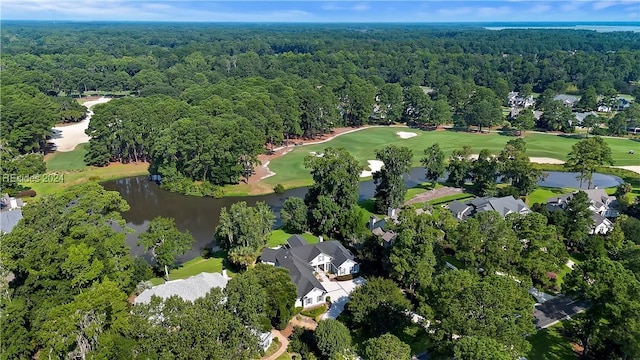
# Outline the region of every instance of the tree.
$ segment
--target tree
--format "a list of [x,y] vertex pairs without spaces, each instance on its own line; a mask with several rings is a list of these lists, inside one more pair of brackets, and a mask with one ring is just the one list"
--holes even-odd
[[454,355],[457,360],[482,360],[487,359],[504,360],[508,360],[512,359],[504,345],[494,339],[487,337],[466,336],[459,339],[454,346]]
[[339,234],[344,237],[349,233],[349,229],[340,227],[355,211],[358,197],[359,177],[362,169],[355,158],[343,148],[326,148],[323,157],[307,156],[304,162],[305,167],[310,168],[314,182],[305,197],[305,203],[309,209],[309,228],[326,233]]
[[502,122],[503,116],[501,112],[501,103],[503,102],[498,99],[493,91],[489,89],[481,87],[477,87],[476,91],[472,96],[469,102],[465,107],[462,116],[467,126],[468,127],[473,125],[478,126],[480,133],[482,130],[482,126],[491,127]]
[[570,171],[579,172],[580,188],[584,180],[588,180],[588,186],[590,189],[593,174],[599,166],[609,165],[613,165],[613,160],[611,150],[606,142],[600,137],[594,137],[582,140],[572,146],[572,149],[567,156],[567,161],[564,166]]
[[551,285],[547,273],[559,271],[569,257],[561,237],[554,226],[548,224],[548,219],[540,213],[533,212],[525,215],[515,214],[508,214],[507,221],[511,226],[517,237],[522,244],[522,260],[517,266],[520,273],[525,274],[531,278],[534,283],[541,283],[545,285]]
[[640,324],[638,320],[640,313],[640,283],[637,278],[630,270],[625,269],[621,263],[603,257],[590,260],[578,265],[565,279],[565,286],[566,292],[582,299],[589,301],[590,307],[586,309],[585,314],[580,323],[579,339],[583,348],[583,356],[588,357],[592,349],[592,340],[597,337],[602,342],[607,340],[618,344],[623,357],[633,358],[640,355]]
[[344,352],[345,351],[350,349],[351,345],[351,336],[348,328],[343,324],[337,320],[331,319],[325,319],[327,320],[320,321],[314,333],[314,337],[317,347],[322,355],[327,358],[333,358],[333,356]]
[[503,346],[506,352],[513,358],[528,352],[530,345],[524,337],[535,331],[531,319],[534,305],[525,285],[516,282],[508,276],[490,275],[480,279],[478,275],[465,270],[444,273],[435,277],[432,287],[426,295],[435,315],[431,323],[437,343],[437,347],[446,353],[453,354],[453,348],[456,343],[454,335],[464,338],[470,336],[493,339]]
[[146,231],[139,236],[138,244],[144,247],[145,251],[150,251],[152,257],[160,268],[164,268],[165,278],[169,281],[169,276],[168,267],[173,266],[177,257],[192,248],[194,240],[187,230],[184,234],[178,230],[173,219],[162,217],[156,217],[150,222]]
[[495,195],[497,191],[496,186],[496,181],[498,174],[498,170],[499,164],[496,158],[486,149],[482,149],[479,154],[477,159],[472,162],[470,174],[478,193],[482,196],[490,196]]
[[574,130],[575,117],[568,106],[564,105],[560,100],[551,100],[545,107],[537,126],[540,128],[552,131],[573,132]]
[[567,218],[565,223],[563,225],[563,233],[570,246],[575,246],[581,249],[585,246],[585,242],[593,225],[593,221],[591,217],[593,213],[590,209],[590,201],[586,193],[582,191],[579,191],[572,196],[567,205],[565,212]]
[[411,347],[392,334],[386,333],[376,338],[372,338],[366,341],[364,347],[364,357],[368,360],[409,360],[411,357]]
[[242,323],[252,329],[258,329],[262,331],[269,331],[270,327],[270,323],[266,316],[265,311],[266,305],[265,300],[267,293],[261,284],[259,279],[255,272],[249,271],[234,277],[227,283],[224,292],[227,298],[225,306],[228,310],[241,320]]
[[433,144],[433,145],[423,151],[425,156],[421,160],[421,162],[426,171],[426,175],[425,176],[426,180],[430,181],[434,183],[444,174],[446,166],[444,157],[444,153],[441,149],[438,142]]
[[588,114],[583,120],[581,125],[582,127],[587,129],[587,137],[594,127],[598,126],[600,122],[599,117],[599,116],[592,114]]
[[533,111],[530,109],[522,109],[515,118],[511,120],[511,126],[518,130],[520,132],[524,132],[530,130],[534,128],[536,119],[535,119]]
[[380,89],[378,94],[379,98],[379,115],[382,122],[388,124],[401,120],[403,110],[402,95],[402,87],[398,84],[385,83]]
[[298,197],[289,197],[283,202],[280,214],[283,223],[283,227],[290,233],[301,233],[307,230],[307,214],[308,210],[304,200]]
[[268,205],[263,202],[258,202],[254,207],[248,207],[245,201],[232,204],[228,212],[226,208],[221,208],[219,224],[216,228],[215,233],[216,238],[224,249],[231,250],[237,247],[247,247],[256,252],[262,246],[266,245],[270,233],[275,220],[275,216]]
[[385,213],[387,209],[392,208],[393,209],[398,207],[403,203],[406,192],[406,187],[404,184],[403,174],[409,171],[413,155],[411,149],[404,147],[400,147],[391,145],[376,151],[376,158],[384,163],[381,170],[373,174],[374,182],[376,184],[375,199],[376,210],[381,213]]
[[434,254],[434,248],[435,244],[442,236],[442,231],[433,227],[429,215],[412,217],[407,216],[402,212],[402,221],[394,230],[397,234],[389,256],[390,275],[402,284],[412,290],[419,286],[426,286],[431,282],[431,278],[436,264],[436,258]]
[[447,171],[450,173],[446,182],[453,183],[455,186],[460,187],[464,184],[465,180],[469,178],[469,173],[471,169],[472,165],[470,158],[471,154],[471,148],[466,145],[461,149],[457,149],[452,152],[449,162],[447,166]]
[[[368,329],[374,335],[380,335],[394,329],[398,326],[408,321],[404,312],[411,307],[409,300],[404,297],[400,288],[391,280],[379,278],[369,278],[366,283],[352,292],[350,299],[345,308],[352,314],[354,324],[360,328]],[[385,318],[384,322],[378,321]]]
[[592,111],[597,109],[598,101],[598,96],[595,87],[589,85],[584,91],[581,95],[581,97],[577,105],[579,107],[585,111]]
[[247,269],[251,267],[255,264],[257,257],[255,250],[253,248],[246,246],[239,246],[233,248],[229,250],[228,255],[228,260],[232,263],[244,269]]
[[502,181],[511,184],[522,195],[526,195],[535,189],[538,180],[543,173],[539,170],[535,169],[526,152],[526,142],[522,139],[518,138],[513,140],[508,141],[504,148],[498,156],[499,168],[499,173],[502,178]]
[[356,76],[351,76],[345,87],[344,92],[341,98],[341,105],[344,113],[343,115],[348,125],[353,126],[361,126],[367,122],[373,111],[373,107],[375,99],[376,91],[375,87],[370,83]]
[[414,86],[406,87],[403,93],[404,100],[403,115],[403,120],[409,124],[427,125],[430,121],[430,110],[432,106],[432,102],[429,96],[418,86]]
[[270,318],[272,325],[276,328],[281,330],[285,328],[294,314],[295,303],[297,298],[297,292],[295,284],[292,282],[287,269],[280,267],[274,267],[264,264],[259,264],[251,270],[255,274],[266,293],[265,302],[265,307],[266,315]]

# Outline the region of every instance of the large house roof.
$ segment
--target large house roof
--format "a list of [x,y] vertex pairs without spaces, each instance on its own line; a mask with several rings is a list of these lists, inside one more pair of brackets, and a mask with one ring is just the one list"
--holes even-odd
[[18,223],[23,216],[20,208],[15,210],[5,211],[0,211],[0,232],[4,233],[8,233],[12,231],[12,230]]
[[[500,197],[502,198],[488,197],[476,198],[469,202],[463,203],[456,201],[452,202],[449,206],[450,211],[459,217],[458,218],[472,215],[472,212],[475,213],[487,211],[496,211],[504,217],[508,214],[513,212],[516,213],[521,213],[522,211],[529,212],[529,209],[521,199],[516,199],[512,196]],[[469,211],[470,206],[474,211]]]
[[[320,242],[316,244],[307,244],[303,237],[294,235],[287,240],[289,248],[282,247],[277,249],[265,248],[262,252],[261,257],[261,261],[275,264],[288,269],[292,281],[296,284],[298,296],[302,297],[309,293],[314,288],[325,289],[316,278],[314,274],[314,269],[308,264],[321,253],[331,257],[331,261],[334,266],[338,267],[348,260],[354,260],[354,256],[342,244],[335,240]],[[304,240],[304,244],[300,243]]]
[[201,273],[186,279],[170,281],[163,284],[155,286],[150,289],[144,291],[134,300],[134,304],[143,303],[149,303],[154,295],[163,299],[167,299],[173,296],[178,296],[184,300],[192,302],[199,298],[204,297],[213,288],[225,288],[229,279],[218,273]]

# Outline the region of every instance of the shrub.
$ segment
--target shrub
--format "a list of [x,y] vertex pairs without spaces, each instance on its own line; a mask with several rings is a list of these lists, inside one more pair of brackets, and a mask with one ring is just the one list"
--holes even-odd
[[352,280],[353,278],[353,274],[348,274],[346,275],[341,275],[336,277],[336,280],[339,281],[345,281]]
[[285,189],[283,185],[281,184],[277,184],[274,188],[274,191],[276,194],[280,194],[284,193]]
[[322,314],[327,311],[327,307],[325,303],[321,306],[310,309],[301,311],[301,315],[307,316],[315,319],[318,316]]

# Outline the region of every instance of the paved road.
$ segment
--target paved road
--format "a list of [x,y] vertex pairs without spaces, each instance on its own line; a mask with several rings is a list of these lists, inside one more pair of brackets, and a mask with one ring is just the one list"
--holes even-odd
[[558,322],[579,313],[583,311],[588,307],[587,303],[580,301],[575,301],[569,296],[562,295],[543,304],[539,304],[535,306],[534,316],[535,318],[534,323],[537,330],[543,329],[553,325]]

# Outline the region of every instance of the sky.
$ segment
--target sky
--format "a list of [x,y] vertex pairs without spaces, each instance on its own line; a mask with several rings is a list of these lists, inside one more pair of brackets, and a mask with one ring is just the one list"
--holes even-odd
[[327,1],[219,1],[107,0],[0,0],[0,19],[7,20],[147,21],[216,22],[415,22],[427,23],[448,22],[536,22],[559,21],[568,22],[585,21],[629,21],[640,22],[640,0],[505,0],[483,1],[448,0],[398,1],[349,1],[345,0]]

